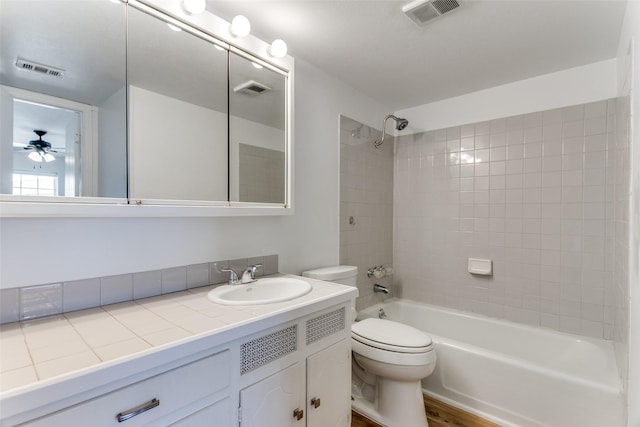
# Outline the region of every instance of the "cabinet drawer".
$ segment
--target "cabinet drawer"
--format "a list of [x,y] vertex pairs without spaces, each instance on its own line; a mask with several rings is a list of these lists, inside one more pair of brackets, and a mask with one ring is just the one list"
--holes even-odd
[[[230,366],[229,351],[224,351],[171,370],[123,388],[27,423],[22,425],[32,427],[43,426],[72,426],[79,425],[96,427],[101,426],[116,426],[127,427],[145,425],[160,418],[173,414],[177,416],[180,409],[227,387],[230,382]],[[136,410],[140,410],[138,414],[129,418],[122,422],[117,421],[118,414],[125,415]],[[156,398],[160,403],[155,407],[149,402]]]

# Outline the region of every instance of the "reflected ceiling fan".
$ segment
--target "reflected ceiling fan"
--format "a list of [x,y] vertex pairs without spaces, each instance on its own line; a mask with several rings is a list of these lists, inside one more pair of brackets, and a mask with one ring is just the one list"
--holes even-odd
[[41,130],[34,130],[34,133],[39,136],[37,140],[31,140],[26,147],[23,148],[26,150],[31,150],[28,156],[32,161],[39,162],[45,161],[46,162],[51,162],[55,160],[53,153],[57,153],[57,151],[52,149],[52,145],[48,142],[43,140],[42,137],[47,134],[47,131]]

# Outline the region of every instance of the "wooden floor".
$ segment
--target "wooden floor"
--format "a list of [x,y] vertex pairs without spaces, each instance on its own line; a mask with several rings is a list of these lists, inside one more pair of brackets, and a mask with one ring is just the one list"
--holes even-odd
[[[467,412],[432,398],[424,396],[424,401],[429,427],[499,427],[499,425]],[[384,427],[379,424],[352,410],[352,422],[351,427]]]

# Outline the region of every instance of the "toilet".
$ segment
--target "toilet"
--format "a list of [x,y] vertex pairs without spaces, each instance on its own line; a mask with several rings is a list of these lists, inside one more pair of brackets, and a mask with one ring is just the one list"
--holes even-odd
[[[354,323],[351,328],[352,360],[352,405],[354,410],[388,427],[428,427],[423,400],[421,381],[432,373],[435,367],[436,355],[431,338],[422,331],[404,324],[384,319],[368,318]],[[356,286],[357,266],[335,266],[306,271],[301,274],[309,278]]]

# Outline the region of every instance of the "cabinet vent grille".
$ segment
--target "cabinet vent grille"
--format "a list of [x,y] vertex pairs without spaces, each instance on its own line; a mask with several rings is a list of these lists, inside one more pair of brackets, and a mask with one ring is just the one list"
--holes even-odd
[[268,363],[284,356],[297,350],[297,324],[258,338],[256,338],[241,345],[241,376]]
[[345,308],[343,307],[339,309],[308,320],[306,323],[306,344],[308,345],[325,337],[333,334],[344,329],[345,327]]

